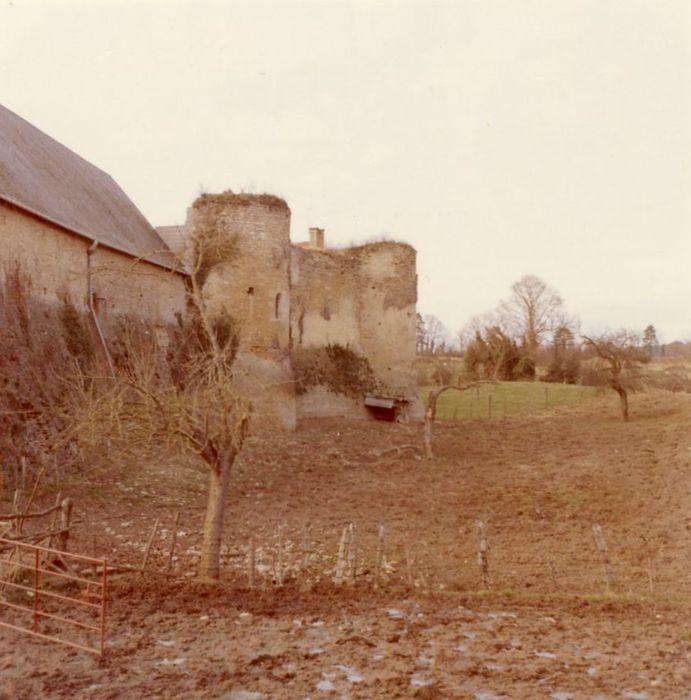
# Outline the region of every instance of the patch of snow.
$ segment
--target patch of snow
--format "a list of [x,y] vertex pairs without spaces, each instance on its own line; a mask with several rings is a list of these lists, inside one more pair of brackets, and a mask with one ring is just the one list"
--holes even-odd
[[177,666],[184,664],[186,662],[186,658],[180,657],[170,660],[166,657],[155,665],[168,666],[172,665]]
[[416,659],[416,665],[422,667],[427,667],[431,666],[433,662],[433,658],[420,654]]
[[424,687],[432,684],[433,681],[422,676],[418,674],[413,674],[410,679],[410,685],[414,687]]
[[330,692],[336,689],[333,683],[328,679],[322,679],[317,683],[316,688],[321,691],[326,692]]
[[648,693],[629,690],[622,690],[622,697],[627,698],[627,700],[648,700],[650,696]]
[[158,640],[158,644],[165,647],[170,647],[175,645],[177,641],[173,640]]
[[550,694],[550,698],[554,700],[572,700],[574,694],[570,692],[566,691],[557,691]]
[[346,674],[346,678],[349,683],[359,683],[364,681],[364,677],[351,667],[344,665],[337,665],[337,668],[342,671]]
[[393,619],[402,619],[404,614],[400,611],[394,608],[388,608],[387,611],[388,616]]
[[557,658],[557,655],[553,653],[549,652],[539,652],[535,651],[534,654],[535,656],[546,659],[552,659],[552,660]]

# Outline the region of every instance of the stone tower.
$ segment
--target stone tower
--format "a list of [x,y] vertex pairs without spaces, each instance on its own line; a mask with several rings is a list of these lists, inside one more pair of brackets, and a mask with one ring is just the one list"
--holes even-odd
[[193,246],[195,240],[206,240],[212,252],[208,274],[203,276],[203,294],[208,312],[212,317],[224,311],[231,317],[238,330],[239,342],[234,370],[243,390],[252,398],[257,414],[290,429],[295,426],[295,405],[289,356],[290,336],[290,209],[283,199],[268,195],[235,194],[227,192],[214,195],[202,195],[189,210],[186,228],[188,240]]

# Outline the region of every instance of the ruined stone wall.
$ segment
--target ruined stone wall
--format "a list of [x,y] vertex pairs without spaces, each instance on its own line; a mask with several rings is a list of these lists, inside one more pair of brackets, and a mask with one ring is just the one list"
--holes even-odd
[[[0,202],[0,263],[0,276],[4,277],[17,263],[30,288],[30,294],[40,303],[55,304],[66,297],[80,310],[86,310],[88,303],[87,257],[88,241],[23,212],[19,209]],[[134,315],[144,320],[162,324],[174,323],[178,314],[185,315],[186,295],[184,278],[174,272],[99,246],[91,256],[92,291],[99,316]]]
[[296,396],[290,352],[333,344],[347,346],[369,361],[383,393],[405,397],[413,401],[412,418],[421,418],[414,367],[417,287],[415,249],[405,244],[382,242],[344,250],[323,249],[323,231],[314,228],[311,243],[292,246],[289,239],[290,210],[283,200],[268,195],[226,194],[202,195],[189,210],[185,231],[189,251],[201,241],[201,250],[215,250],[197,270],[206,306],[211,316],[230,315],[239,333],[239,350],[234,369],[245,390],[254,398],[255,414],[265,422],[271,415],[285,427],[291,427],[298,416],[335,415],[362,416],[367,414],[360,401],[330,393],[320,386]]
[[354,249],[351,254],[357,257],[359,265],[360,291],[360,338],[363,354],[368,357],[375,373],[392,395],[417,396],[416,376],[414,369],[415,354],[417,285],[416,268],[416,252],[410,245],[382,242]]
[[[292,285],[291,322],[293,342],[297,346],[322,346],[333,342],[350,346],[353,350],[367,358],[381,386],[382,393],[408,397],[413,401],[411,418],[421,418],[422,408],[419,402],[414,368],[417,286],[415,249],[405,244],[382,242],[345,250],[318,250],[310,248],[294,247],[292,251]],[[327,401],[319,392],[309,392],[307,396],[298,398],[298,412],[316,416],[320,410],[327,414],[338,411],[344,415],[361,414],[361,408],[344,402]]]
[[334,251],[311,250],[294,247],[291,253],[291,331],[294,347],[318,346],[334,343],[348,345],[357,352],[361,353],[359,326],[360,303],[358,285],[357,266],[350,258]]

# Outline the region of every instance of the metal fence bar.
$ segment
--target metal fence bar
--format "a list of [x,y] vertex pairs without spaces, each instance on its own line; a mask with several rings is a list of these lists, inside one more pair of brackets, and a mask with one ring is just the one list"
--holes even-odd
[[[105,629],[107,590],[107,560],[71,554],[60,550],[26,543],[0,537],[0,542],[13,551],[32,554],[33,564],[25,564],[20,561],[0,559],[0,563],[33,571],[33,585],[26,585],[7,580],[0,582],[0,586],[13,588],[31,593],[34,597],[31,606],[19,605],[0,598],[0,609],[4,608],[30,614],[32,619],[31,626],[23,626],[0,620],[0,626],[26,634],[98,655],[103,656],[105,644]],[[46,618],[99,634],[98,646],[88,646],[60,637],[39,632],[38,628],[41,618]],[[69,561],[78,561],[101,567],[101,581],[97,581],[53,571],[41,565],[41,554],[60,558],[67,567]],[[93,586],[94,593],[100,600],[96,603],[42,589],[41,585],[46,585],[49,575],[86,585],[88,590]],[[98,624],[91,624],[63,615],[45,611],[40,609],[41,600],[46,598],[72,606],[82,606],[92,610],[92,615],[98,614]]]
[[[44,566],[40,568],[41,571],[49,575],[80,583],[94,585],[95,583],[92,579],[88,579],[63,573]],[[13,566],[27,569],[34,571],[36,565],[29,565],[0,558],[0,563],[4,563]]]
[[103,564],[105,560],[86,556],[69,553],[52,548],[20,542],[10,539],[0,537],[0,542],[11,546],[12,547],[20,546],[24,549],[28,549],[32,550],[37,549],[44,552],[66,556],[74,560],[78,560],[93,564]]
[[[100,630],[100,626],[95,625],[91,625],[68,618],[63,617],[42,611],[38,610],[36,614],[40,617],[45,617],[76,626],[98,632]],[[25,606],[9,603],[7,601],[3,601],[0,605],[22,612],[31,612],[31,609]]]
[[65,602],[78,604],[87,607],[100,610],[101,607],[100,602],[98,604],[87,601],[42,590],[34,586],[26,586],[5,580],[2,585],[26,591],[35,594],[36,597],[43,596],[58,600]]
[[34,632],[24,627],[17,626],[6,622],[0,621],[0,627],[4,627],[39,638],[51,641],[101,656],[103,655],[103,644],[97,649],[93,647],[90,647],[57,637],[37,632]]
[[33,631],[36,632],[38,624],[38,611],[39,597],[37,594],[40,589],[40,552],[35,549],[35,568],[34,585],[33,608]]

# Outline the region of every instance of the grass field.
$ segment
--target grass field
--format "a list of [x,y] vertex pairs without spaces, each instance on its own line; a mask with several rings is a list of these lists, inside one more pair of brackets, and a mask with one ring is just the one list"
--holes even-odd
[[[561,405],[574,403],[591,398],[602,393],[603,389],[595,387],[538,382],[500,382],[495,384],[486,384],[462,392],[450,390],[442,394],[438,400],[436,418],[447,420],[462,420],[527,414]],[[430,392],[439,387],[423,386],[420,390],[422,400],[425,406]]]

